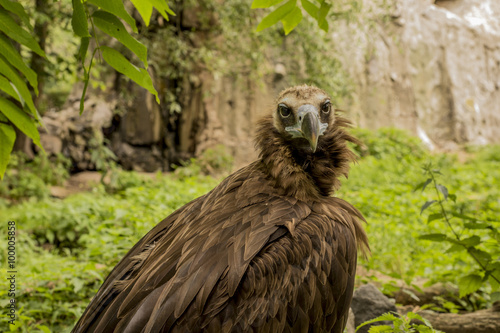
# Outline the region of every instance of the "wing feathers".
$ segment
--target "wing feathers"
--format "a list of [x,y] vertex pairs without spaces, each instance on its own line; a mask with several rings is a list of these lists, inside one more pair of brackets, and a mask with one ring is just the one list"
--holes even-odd
[[[125,332],[156,332],[173,330],[186,331],[200,331],[203,327],[210,332],[253,329],[272,332],[276,330],[307,331],[311,322],[332,327],[345,314],[337,312],[341,305],[350,302],[350,295],[346,293],[354,276],[355,237],[361,238],[355,229],[361,214],[347,203],[337,198],[326,198],[324,202],[309,203],[278,195],[265,188],[270,185],[250,167],[228,178],[211,192],[180,209],[145,236],[116,267],[76,327],[75,331],[111,332],[115,329]],[[276,295],[275,290],[281,290],[285,294]],[[230,305],[238,299],[243,303]]]

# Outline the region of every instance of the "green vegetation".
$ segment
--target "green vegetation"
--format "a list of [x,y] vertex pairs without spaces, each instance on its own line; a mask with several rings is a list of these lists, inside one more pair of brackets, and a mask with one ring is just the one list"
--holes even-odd
[[[368,147],[356,147],[356,151],[363,158],[352,168],[348,181],[344,181],[338,196],[352,203],[362,211],[368,222],[366,227],[369,237],[372,255],[368,260],[360,260],[365,267],[404,281],[411,286],[416,278],[426,278],[428,285],[438,282],[449,282],[460,287],[461,298],[455,297],[456,304],[460,309],[472,310],[489,306],[498,299],[499,285],[489,275],[498,273],[497,268],[500,263],[498,253],[498,236],[500,209],[500,174],[499,163],[495,158],[500,152],[500,146],[490,146],[480,149],[464,163],[459,162],[456,155],[430,154],[418,143],[418,139],[407,136],[403,131],[392,129],[383,129],[373,133],[365,130],[354,130],[356,134]],[[430,242],[422,235],[451,233],[446,219],[436,219],[440,209],[436,203],[421,215],[423,205],[430,200],[437,200],[435,191],[414,191],[416,187],[428,178],[422,167],[431,162],[443,174],[439,176],[440,184],[445,184],[451,196],[446,200],[442,197],[444,208],[453,218],[450,222],[463,240],[471,238],[465,247],[478,245],[484,262],[487,258],[487,270],[482,271],[475,258],[467,254],[467,249],[460,244],[452,245],[447,242]],[[398,289],[393,283],[385,283],[383,291],[388,294]],[[475,276],[473,285],[470,280],[461,280],[472,273],[480,277],[480,283]],[[469,228],[465,228],[465,223],[477,223]],[[447,308],[453,307],[448,303]]]
[[[471,150],[467,163],[460,163],[455,155],[432,155],[417,140],[394,128],[375,131],[357,130],[353,131],[366,142],[366,147],[353,147],[362,158],[352,168],[349,179],[343,181],[343,186],[338,195],[352,203],[362,211],[368,221],[367,228],[372,254],[370,258],[361,260],[360,264],[370,270],[377,271],[412,284],[416,279],[425,278],[429,284],[437,282],[450,283],[460,287],[461,295],[452,302],[437,299],[433,307],[447,311],[470,310],[488,307],[498,298],[498,285],[491,277],[498,265],[498,237],[500,209],[500,160],[500,147],[492,146]],[[114,180],[113,186],[99,184],[91,191],[74,195],[62,200],[36,194],[29,188],[15,192],[16,200],[2,201],[0,215],[16,222],[18,232],[17,239],[19,324],[23,332],[68,332],[111,269],[130,248],[152,227],[179,207],[213,188],[221,180],[200,174],[214,170],[227,173],[226,167],[232,160],[218,148],[170,174],[149,176],[112,169]],[[423,203],[437,199],[433,183],[429,183],[425,191],[413,189],[428,177],[421,167],[430,162],[441,170],[442,175],[433,174],[439,181],[434,185],[445,184],[449,192],[447,200],[440,196],[443,206],[450,218],[450,223],[467,247],[446,242],[430,242],[428,234],[444,234],[453,237],[446,219],[434,219],[441,209],[438,201],[421,213]],[[17,156],[8,172],[6,179],[23,171],[25,177],[39,177],[41,183],[45,186],[62,175],[61,166],[50,168],[30,168],[28,163]],[[482,254],[485,271],[468,252],[473,247]],[[6,305],[6,282],[2,281],[0,288],[1,307]],[[4,316],[0,325],[0,331],[17,330],[8,326]],[[390,282],[384,284],[383,291],[389,294],[395,287]],[[407,317],[394,317],[402,324],[409,324]],[[1,251],[0,260],[6,263],[6,252]],[[480,279],[465,280],[470,274],[477,275]],[[0,246],[4,249],[6,241],[3,237]],[[451,200],[452,194],[456,195],[455,201]],[[365,277],[368,281],[376,277]]]
[[[357,327],[356,331],[362,327],[366,325],[383,321],[389,321],[393,324],[389,325],[385,325],[371,326],[368,333],[405,333],[409,332],[432,333],[442,333],[442,331],[434,330],[430,322],[423,318],[419,315],[413,312],[409,312],[405,315],[401,315],[397,313],[386,313],[378,317],[371,320],[365,322]],[[421,322],[424,324],[417,324],[413,322],[416,320]]]
[[29,198],[34,199],[40,199],[48,197],[50,185],[61,185],[69,177],[68,169],[70,165],[70,161],[62,155],[53,156],[50,160],[45,154],[38,155],[30,162],[25,154],[17,153],[13,153],[10,160],[9,167],[4,178],[0,183],[0,207],[4,199],[8,199],[16,201]]

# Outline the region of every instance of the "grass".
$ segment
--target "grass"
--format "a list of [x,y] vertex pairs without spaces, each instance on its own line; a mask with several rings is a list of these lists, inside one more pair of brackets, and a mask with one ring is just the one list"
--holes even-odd
[[[4,201],[0,208],[0,214],[4,219],[3,232],[7,232],[7,219],[17,222],[17,297],[19,318],[17,327],[9,326],[4,315],[0,322],[0,331],[18,330],[25,332],[69,332],[106,276],[121,258],[147,231],[177,208],[212,189],[221,180],[199,174],[200,166],[193,160],[191,165],[167,175],[158,174],[153,180],[130,172],[119,172],[117,182],[120,186],[110,192],[101,184],[92,191],[74,195],[62,200],[41,196],[22,201],[18,192],[14,202]],[[417,278],[429,279],[429,283],[446,282],[457,284],[460,277],[477,268],[464,251],[447,252],[451,246],[418,239],[419,235],[446,230],[443,220],[427,223],[428,212],[420,215],[421,205],[432,197],[432,192],[413,191],[416,185],[426,179],[420,166],[429,161],[440,168],[443,175],[440,180],[457,198],[456,203],[448,201],[449,208],[485,220],[500,217],[500,147],[494,146],[471,150],[471,160],[461,164],[454,155],[432,155],[419,144],[418,140],[398,130],[387,129],[375,132],[357,130],[355,134],[367,142],[367,148],[354,147],[362,159],[352,169],[349,179],[343,181],[343,187],[337,195],[352,203],[362,211],[368,222],[366,227],[373,255],[360,263],[365,268],[378,271],[411,284]],[[486,307],[493,301],[490,296],[495,286],[486,281],[481,288],[463,299],[462,307],[468,309]],[[5,309],[8,301],[6,280],[2,279],[0,286],[0,306]],[[494,245],[487,233],[479,230],[486,250]],[[6,262],[6,251],[0,251],[0,261]],[[8,270],[2,264],[1,276],[6,276]],[[6,248],[6,239],[2,236],[0,246]],[[29,193],[47,192],[29,188]],[[385,291],[392,290],[388,284]]]

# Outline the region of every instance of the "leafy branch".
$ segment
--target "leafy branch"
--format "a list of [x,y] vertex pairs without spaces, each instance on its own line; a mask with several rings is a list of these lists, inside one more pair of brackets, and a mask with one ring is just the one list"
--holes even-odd
[[326,19],[329,12],[333,5],[328,2],[330,1],[322,0],[313,1],[305,0],[301,0],[300,3],[301,7],[299,7],[297,0],[253,0],[251,9],[264,8],[268,8],[281,3],[283,4],[264,17],[259,24],[256,29],[257,32],[261,31],[274,25],[281,21],[282,22],[285,34],[287,35],[303,20],[302,9],[309,15],[317,21],[319,27],[328,33],[329,25]]
[[[437,213],[429,214],[427,221],[429,223],[438,220],[443,220],[451,232],[451,236],[441,233],[435,233],[420,235],[420,239],[438,242],[447,242],[453,244],[446,252],[465,250],[479,267],[479,271],[467,275],[460,278],[458,284],[460,292],[460,298],[478,290],[486,280],[490,282],[492,292],[492,299],[500,299],[500,292],[496,292],[500,287],[500,261],[496,250],[485,251],[486,247],[480,248],[478,247],[487,243],[474,231],[485,230],[489,232],[488,239],[491,242],[496,242],[496,249],[500,243],[499,233],[491,220],[482,221],[476,218],[465,215],[457,211],[445,209],[445,203],[450,199],[456,203],[456,195],[449,193],[447,188],[443,185],[438,183],[437,179],[437,175],[441,175],[440,170],[434,169],[431,163],[423,166],[424,173],[428,176],[427,180],[416,186],[415,191],[421,189],[423,193],[429,184],[434,188],[435,194],[435,198],[424,203],[421,208],[421,214],[430,207],[437,203]],[[459,219],[459,223],[452,223],[453,218]],[[468,237],[461,235],[467,233]]]
[[[371,326],[369,330],[370,333],[375,333],[379,332],[390,333],[416,332],[425,333],[442,333],[442,331],[437,330],[433,329],[431,323],[417,313],[409,312],[405,315],[401,315],[397,313],[386,312],[388,313],[383,314],[376,318],[367,321],[363,323],[356,328],[356,332],[362,327],[371,324],[383,321],[385,322],[388,321],[392,322],[392,326],[390,325],[385,325]],[[414,321],[419,321],[424,324],[418,324]]]
[[[0,180],[3,178],[16,138],[15,127],[26,135],[43,150],[40,141],[40,137],[37,127],[42,124],[40,115],[33,101],[33,96],[38,96],[38,77],[34,70],[27,65],[16,45],[20,45],[44,58],[48,58],[32,34],[33,28],[30,22],[31,17],[20,2],[8,0],[0,0],[0,48],[3,52],[0,56]],[[142,87],[146,89],[156,97],[156,101],[160,103],[158,95],[147,69],[147,48],[132,35],[129,30],[136,34],[138,30],[134,19],[125,9],[123,0],[71,0],[73,9],[71,23],[73,31],[81,40],[80,47],[76,57],[82,63],[84,87],[80,103],[80,114],[84,108],[84,100],[96,54],[101,53],[104,61],[117,71],[123,74]],[[148,27],[154,7],[168,21],[170,15],[175,15],[165,0],[130,0]],[[144,69],[134,65],[117,50],[100,44],[97,38],[97,29],[115,39],[132,52],[143,63]],[[85,65],[91,38],[95,40],[95,47],[90,55],[89,66]],[[93,29],[89,32],[89,19]]]

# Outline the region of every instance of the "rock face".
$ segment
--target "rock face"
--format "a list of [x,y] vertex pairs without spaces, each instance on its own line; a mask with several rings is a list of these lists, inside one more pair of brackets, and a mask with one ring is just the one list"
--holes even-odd
[[500,2],[495,0],[449,0],[445,1],[397,0],[388,21],[363,34],[348,26],[334,33],[332,38],[343,55],[343,63],[355,83],[355,94],[352,105],[346,107],[356,114],[356,119],[361,127],[374,128],[393,126],[406,129],[418,135],[430,146],[452,149],[458,144],[468,143],[479,144],[500,142]]
[[[354,293],[351,305],[352,312],[354,313],[355,327],[357,327],[364,322],[375,318],[383,314],[391,311],[393,312],[397,312],[395,304],[378,290],[373,284],[367,284],[358,288]],[[366,325],[361,328],[356,332],[360,333],[367,333],[371,325]],[[392,324],[389,322],[382,321],[372,325]]]
[[88,99],[85,104],[85,111],[79,116],[79,99],[68,102],[66,107],[62,110],[57,112],[52,111],[46,112],[43,117],[43,121],[46,128],[40,128],[40,136],[42,144],[48,155],[61,153],[73,161],[73,171],[88,170],[96,169],[95,160],[92,156],[92,152],[98,147],[100,140],[102,143],[102,129],[110,126],[113,115],[113,111],[116,101],[109,102],[94,97]]
[[[358,126],[373,129],[390,126],[406,129],[421,137],[431,147],[452,150],[463,144],[500,143],[500,0],[393,0],[395,5],[388,8],[371,7],[378,20],[368,28],[367,22],[345,24],[331,29],[331,46],[341,58],[345,70],[349,73],[353,87],[353,98],[344,105],[339,105]],[[209,148],[219,144],[225,145],[234,157],[236,168],[254,160],[256,155],[253,145],[253,132],[255,121],[268,111],[277,93],[286,86],[289,78],[297,74],[297,68],[287,65],[285,55],[283,59],[269,57],[267,63],[258,64],[264,74],[259,81],[242,72],[240,77],[214,74],[202,66],[195,66],[179,80],[167,80],[159,74],[152,76],[161,95],[175,94],[176,109],[164,99],[159,107],[151,95],[131,82],[113,88],[122,94],[122,98],[101,98],[107,101],[90,100],[86,102],[87,110],[79,117],[77,99],[59,113],[49,113],[44,117],[49,131],[40,137],[48,152],[62,152],[72,159],[76,170],[95,169],[89,150],[95,136],[100,132],[124,168],[144,171],[169,170],[171,164],[196,155]],[[208,45],[217,44],[219,36],[204,30],[195,13],[187,12],[181,24],[186,30],[196,26],[196,33],[190,34],[189,44],[200,45],[203,40],[212,41]],[[210,18],[210,25],[217,25],[216,16]]]

